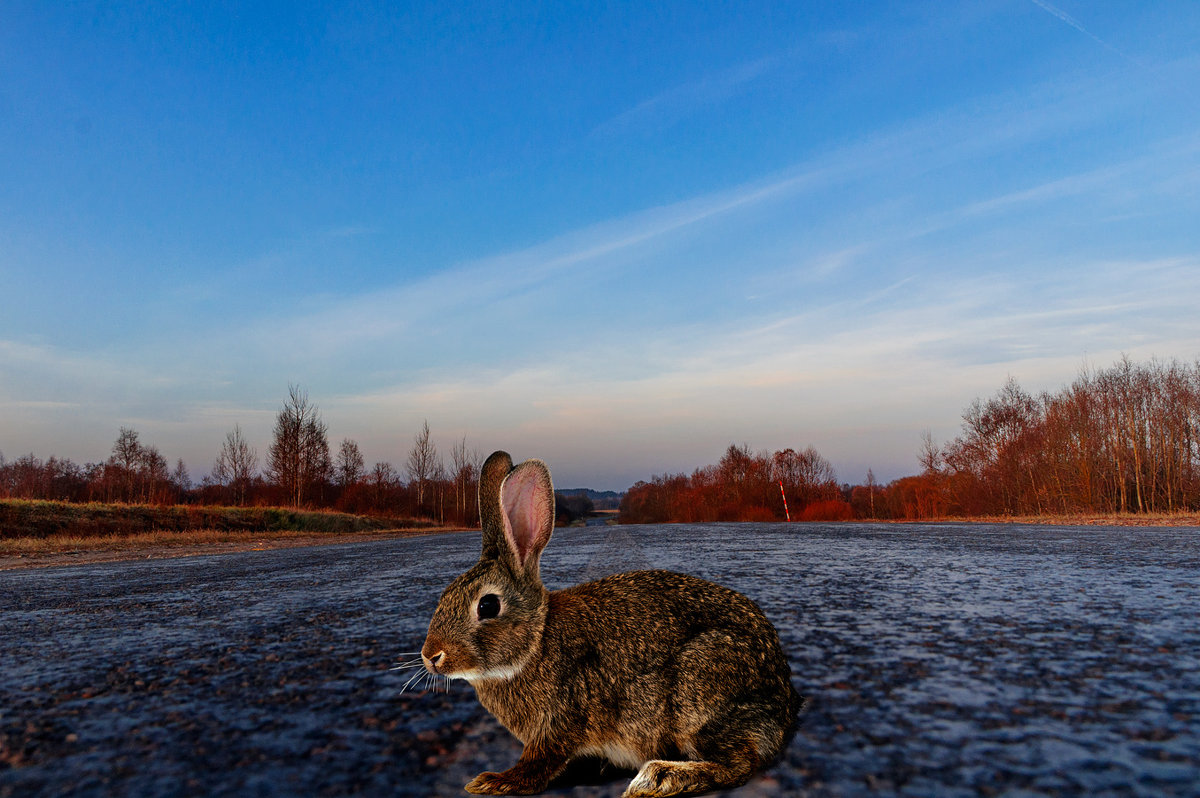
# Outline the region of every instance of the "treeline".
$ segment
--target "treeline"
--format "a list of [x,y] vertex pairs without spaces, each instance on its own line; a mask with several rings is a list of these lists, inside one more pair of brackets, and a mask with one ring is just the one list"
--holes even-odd
[[696,469],[693,473],[655,476],[650,482],[638,482],[626,492],[619,509],[622,523],[706,522],[713,521],[767,521],[784,520],[789,512],[792,520],[842,520],[854,517],[854,511],[838,484],[832,465],[811,446],[799,452],[789,448],[769,454],[752,452],[746,445],[731,445],[717,464]]
[[922,474],[917,479],[923,498],[912,510],[929,515],[1003,515],[1095,513],[1168,513],[1200,510],[1200,363],[1185,365],[1176,361],[1137,363],[1125,358],[1108,369],[1083,371],[1071,385],[1057,392],[1031,396],[1012,378],[990,400],[976,400],[963,415],[962,434],[940,447],[927,439],[921,454]]
[[[976,400],[964,411],[961,435],[940,446],[927,434],[918,454],[921,473],[878,486],[869,470],[864,485],[839,484],[832,465],[812,447],[755,453],[744,445],[731,445],[718,462],[686,474],[665,474],[634,485],[622,499],[620,519],[625,523],[756,521],[791,520],[912,519],[959,516],[1200,512],[1200,363],[1159,362],[1135,363],[1126,358],[1106,370],[1084,370],[1070,386],[1033,397],[1011,378],[992,398]],[[77,502],[275,506],[321,509],[395,518],[422,518],[469,526],[477,524],[477,479],[481,458],[462,438],[451,447],[448,463],[433,443],[427,422],[417,433],[401,467],[381,461],[368,468],[356,441],[345,439],[331,451],[325,423],[305,392],[293,385],[277,416],[270,447],[262,460],[237,425],[228,433],[217,454],[212,472],[194,484],[182,459],[172,467],[155,446],[144,444],[135,429],[121,428],[107,461],[82,465],[53,456],[43,461],[31,454],[7,462],[0,452],[0,497]],[[559,523],[577,521],[594,509],[586,497],[558,497]]]
[[142,443],[138,431],[122,426],[107,461],[80,465],[65,458],[40,459],[32,453],[8,462],[0,452],[0,497],[74,502],[274,506],[334,510],[363,515],[398,518],[426,518],[449,524],[475,525],[478,521],[477,479],[481,458],[462,438],[451,447],[448,464],[433,442],[427,422],[415,436],[401,470],[389,462],[378,462],[368,469],[357,441],[342,439],[335,452],[330,449],[326,424],[304,391],[294,385],[277,416],[271,443],[263,461],[236,424],[220,446],[211,473],[194,484],[182,459],[172,468],[156,447]]
[[753,453],[745,446],[731,445],[719,462],[687,474],[662,475],[631,487],[620,506],[623,523],[742,521],[776,521],[785,519],[785,496],[792,520],[893,519],[994,516],[1200,512],[1200,363],[1185,365],[1176,361],[1136,363],[1124,358],[1109,369],[1085,371],[1067,388],[1033,397],[1010,378],[991,399],[977,399],[964,411],[961,435],[940,447],[927,433],[918,454],[921,473],[878,486],[870,470],[864,485],[838,484],[832,466],[814,449]]
[[53,501],[158,504],[173,504],[184,500],[193,489],[186,465],[180,460],[172,470],[156,447],[141,444],[137,431],[122,427],[107,461],[80,465],[66,458],[51,457],[44,461],[30,453],[8,463],[0,451],[0,498],[20,498]]

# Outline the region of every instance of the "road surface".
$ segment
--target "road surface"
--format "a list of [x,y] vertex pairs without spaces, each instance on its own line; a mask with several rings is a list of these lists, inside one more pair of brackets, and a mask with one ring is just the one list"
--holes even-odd
[[[811,703],[783,760],[732,794],[741,796],[978,795],[1198,795],[1200,784],[1200,529],[1140,528],[779,524],[558,529],[542,560],[543,577],[551,588],[634,568],[663,567],[690,572],[741,590],[756,600],[779,629],[799,690]],[[480,770],[501,770],[515,762],[521,747],[479,707],[469,686],[458,682],[446,693],[400,692],[406,677],[387,669],[405,652],[417,650],[442,587],[478,557],[478,536],[462,533],[399,540],[0,573],[0,798],[43,795],[453,795]],[[559,796],[619,796],[628,776],[604,771],[554,789]]]

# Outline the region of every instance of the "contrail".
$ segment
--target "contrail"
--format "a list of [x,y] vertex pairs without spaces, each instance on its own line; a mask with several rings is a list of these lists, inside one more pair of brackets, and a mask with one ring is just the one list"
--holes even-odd
[[1092,39],[1097,43],[1133,63],[1137,64],[1136,60],[1091,32],[1069,14],[1043,0],[1030,0],[1037,6]]

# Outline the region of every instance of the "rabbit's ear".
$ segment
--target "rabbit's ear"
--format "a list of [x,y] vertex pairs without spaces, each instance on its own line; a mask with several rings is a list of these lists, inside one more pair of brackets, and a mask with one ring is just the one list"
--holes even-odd
[[482,557],[488,559],[496,559],[506,550],[504,514],[500,497],[501,485],[513,467],[512,459],[508,453],[503,451],[497,451],[488,457],[481,469],[478,497],[482,534]]
[[519,569],[524,573],[537,578],[540,554],[550,540],[555,523],[555,501],[550,471],[541,460],[528,460],[511,471],[502,483],[500,493],[503,515],[505,541]]

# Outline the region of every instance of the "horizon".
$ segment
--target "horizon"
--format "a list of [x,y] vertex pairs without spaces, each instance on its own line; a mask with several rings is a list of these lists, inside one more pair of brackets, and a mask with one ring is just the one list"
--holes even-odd
[[1062,0],[1001,0],[955,8],[943,4],[708,8],[685,4],[619,9],[412,5],[390,15],[319,4],[233,12],[207,8],[13,5],[0,36],[0,147],[9,156],[0,199],[0,450],[9,461],[28,453],[102,462],[124,425],[200,481],[236,423],[263,459],[289,384],[303,386],[329,426],[330,447],[353,438],[368,461],[401,466],[424,419],[443,455],[464,434],[471,449],[545,459],[559,484],[622,492],[639,480],[715,463],[731,442],[758,450],[813,447],[832,463],[842,484],[913,475],[924,431],[941,443],[957,435],[963,410],[1013,377],[1032,394],[1068,386],[1082,369],[1130,358],[1194,361],[1200,352],[1200,5],[1178,2],[1115,8]]

